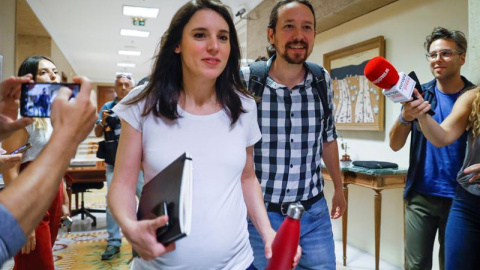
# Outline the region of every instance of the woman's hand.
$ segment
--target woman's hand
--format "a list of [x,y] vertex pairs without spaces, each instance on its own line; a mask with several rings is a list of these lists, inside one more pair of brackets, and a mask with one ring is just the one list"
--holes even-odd
[[[263,239],[265,247],[265,256],[267,260],[271,259],[272,255],[272,244],[274,239],[276,235],[276,232],[272,229],[269,233],[265,235]],[[301,257],[302,251],[302,249],[300,245],[298,245],[296,254],[295,255],[292,264],[291,268],[294,269],[298,264]]]
[[296,268],[296,267],[298,264],[301,257],[302,251],[302,249],[300,245],[298,245],[296,254],[294,258],[293,264],[292,265],[292,269]]
[[68,204],[69,203],[65,204],[66,203],[62,204],[62,215],[61,219],[62,221],[68,217],[70,216],[69,208]]
[[466,168],[464,171],[465,174],[471,174],[471,178],[469,180],[470,184],[471,183],[478,181],[480,178],[480,163],[476,163],[478,164],[474,164]]
[[22,154],[16,154],[12,155],[4,154],[0,154],[0,173],[3,173],[7,171],[17,165],[20,165],[22,161]]
[[167,246],[163,245],[157,241],[156,232],[158,228],[165,226],[168,220],[168,216],[162,216],[152,220],[133,221],[129,223],[122,227],[122,231],[134,250],[139,254],[142,259],[147,260],[152,260],[161,255],[174,250],[176,245],[173,243]]
[[414,101],[412,97],[409,101],[402,103],[403,107],[402,114],[402,118],[410,122],[417,118],[425,116],[427,112],[431,109],[431,106],[429,102],[424,100],[422,96],[418,91],[417,89],[414,89],[412,96],[414,95],[418,98]]
[[270,259],[272,256],[272,244],[276,235],[276,233],[271,227],[270,230],[266,234],[262,236],[262,239],[264,243],[264,247],[265,255],[266,259]]
[[35,250],[36,246],[35,229],[28,237],[26,243],[22,248],[21,252],[23,253],[21,254],[28,254],[32,251]]
[[62,211],[62,215],[61,219],[62,221],[68,217],[70,216],[69,205],[69,199],[68,194],[66,189],[66,185],[64,180],[62,180],[63,184],[62,185],[63,190],[62,194],[63,196]]

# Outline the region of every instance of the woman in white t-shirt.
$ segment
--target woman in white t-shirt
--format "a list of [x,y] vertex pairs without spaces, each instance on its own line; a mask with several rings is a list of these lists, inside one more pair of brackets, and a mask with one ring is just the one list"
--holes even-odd
[[[14,270],[27,270],[31,269],[48,270],[54,270],[54,261],[52,249],[56,239],[62,220],[69,216],[69,202],[65,184],[61,180],[55,197],[42,220],[33,232],[28,236],[26,244],[22,248],[22,250],[16,254]],[[4,173],[5,184],[7,185],[16,179],[20,172],[26,168],[30,162],[36,159],[50,139],[53,130],[49,118],[34,118],[34,122],[30,125],[17,131],[11,136],[3,141],[2,146],[8,153],[29,142],[33,146],[23,154],[22,164],[14,167]],[[18,76],[23,76],[27,74],[32,74],[36,83],[60,83],[60,76],[54,63],[48,58],[44,56],[31,56],[24,60],[19,69]],[[47,107],[42,109],[42,115],[47,116],[48,103]]]
[[[123,120],[113,179],[109,193],[108,203],[125,236],[142,258],[135,259],[132,269],[253,269],[253,253],[248,239],[247,214],[254,223],[265,242],[265,256],[271,257],[271,244],[275,235],[267,216],[260,186],[254,172],[253,157],[253,146],[261,137],[257,122],[255,101],[242,85],[239,76],[240,51],[235,26],[226,6],[215,0],[198,0],[187,3],[175,14],[169,27],[162,39],[148,85],[134,89],[113,110]],[[143,166],[146,183],[184,152],[188,152],[193,157],[193,205],[191,234],[165,247],[156,240],[156,229],[165,225],[167,218],[163,216],[153,220],[137,221],[135,196],[136,172]]]

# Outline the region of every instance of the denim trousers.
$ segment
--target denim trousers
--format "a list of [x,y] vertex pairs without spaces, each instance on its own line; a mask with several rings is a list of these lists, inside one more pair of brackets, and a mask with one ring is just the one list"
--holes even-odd
[[[106,213],[106,218],[108,237],[107,242],[108,240],[108,245],[119,247],[121,246],[121,242],[122,236],[120,232],[120,228],[118,224],[115,220],[109,208],[107,202]],[[106,164],[106,170],[107,190],[106,199],[107,197],[111,182],[113,178],[114,166],[112,165]],[[144,182],[143,172],[139,170],[138,180],[136,188],[136,194],[138,198],[140,198]]]
[[480,246],[480,196],[473,195],[459,185],[456,192],[450,212],[449,218],[447,223],[445,241],[445,260],[446,270],[459,270],[480,269],[480,261],[477,257],[479,253],[478,249]]
[[[296,270],[311,269],[336,270],[335,248],[329,210],[325,198],[323,198],[313,204],[310,209],[306,211],[301,220],[300,239],[300,245],[302,248],[302,256]],[[249,219],[248,226],[250,241],[254,254],[254,265],[256,269],[265,269],[267,262],[265,255],[263,241],[252,223]],[[273,229],[277,231],[286,217],[280,213],[272,212],[267,212],[269,218]]]

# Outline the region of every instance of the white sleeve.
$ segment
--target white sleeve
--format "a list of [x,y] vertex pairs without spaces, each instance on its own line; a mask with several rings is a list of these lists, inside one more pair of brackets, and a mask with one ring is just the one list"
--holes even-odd
[[125,121],[138,131],[142,133],[143,127],[143,118],[142,114],[144,108],[145,100],[142,100],[133,104],[124,104],[128,101],[135,97],[140,93],[143,88],[136,88],[131,90],[127,96],[122,99],[120,103],[119,103],[112,109],[117,115],[121,119]]
[[253,145],[258,142],[261,138],[261,133],[258,125],[257,114],[257,107],[256,103],[253,99],[249,98],[244,98],[240,97],[243,99],[243,106],[246,111],[246,125],[245,125],[248,129],[246,132],[246,143],[247,147]]

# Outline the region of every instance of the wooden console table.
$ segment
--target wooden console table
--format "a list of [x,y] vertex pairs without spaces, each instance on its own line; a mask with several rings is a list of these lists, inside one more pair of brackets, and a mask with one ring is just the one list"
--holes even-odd
[[[346,266],[347,227],[348,215],[348,185],[351,184],[373,189],[376,193],[374,199],[375,231],[375,269],[379,270],[380,241],[381,217],[381,208],[382,198],[381,191],[387,189],[404,188],[406,179],[407,169],[370,169],[354,166],[350,167],[341,167],[341,172],[343,179],[343,190],[345,198],[347,202],[347,208],[342,218],[342,230],[343,252],[343,265]],[[326,168],[322,166],[322,174],[324,179],[331,181],[331,178]]]

